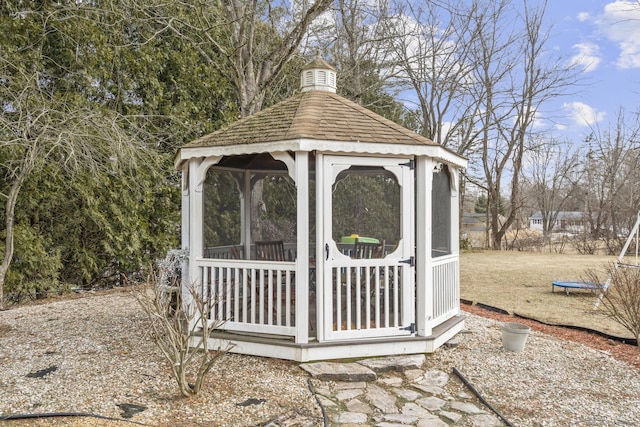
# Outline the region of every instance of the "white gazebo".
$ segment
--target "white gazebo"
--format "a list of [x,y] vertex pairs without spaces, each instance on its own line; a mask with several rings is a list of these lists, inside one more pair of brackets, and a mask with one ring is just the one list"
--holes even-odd
[[318,58],[303,69],[300,92],[276,105],[181,147],[174,162],[182,174],[182,246],[188,253],[183,270],[183,294],[191,284],[213,303],[211,315],[225,323],[211,335],[212,344],[233,343],[232,352],[301,361],[432,352],[464,327],[459,307],[458,182],[460,168],[466,167],[466,160],[437,144],[336,94],[336,69]]

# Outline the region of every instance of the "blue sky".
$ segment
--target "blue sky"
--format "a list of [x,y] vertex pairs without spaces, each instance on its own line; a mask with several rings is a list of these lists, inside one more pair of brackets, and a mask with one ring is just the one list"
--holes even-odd
[[589,133],[590,127],[606,128],[611,120],[615,122],[618,110],[623,107],[628,115],[640,110],[640,0],[616,1],[590,0],[549,0],[547,12],[547,22],[553,25],[550,45],[572,61],[580,68],[581,85],[577,87],[578,93],[562,98],[558,107],[562,112],[562,117],[553,125],[558,133],[574,139]]

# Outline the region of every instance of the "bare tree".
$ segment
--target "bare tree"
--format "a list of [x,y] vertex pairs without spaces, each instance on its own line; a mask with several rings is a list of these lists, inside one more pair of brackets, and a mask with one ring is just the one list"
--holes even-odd
[[553,229],[559,212],[565,210],[577,190],[577,183],[581,180],[580,172],[579,149],[573,149],[567,144],[561,144],[552,137],[548,139],[540,139],[540,143],[530,149],[527,161],[529,166],[524,169],[523,175],[536,210],[541,211],[543,231],[544,236],[549,236]]
[[[347,97],[359,104],[371,108],[376,106],[370,103],[380,100],[376,97],[367,99],[367,94],[378,93],[384,89],[388,74],[389,62],[386,56],[385,43],[389,36],[386,32],[384,23],[388,13],[386,2],[374,2],[359,0],[337,0],[332,20],[334,25],[328,29],[330,33],[323,39],[331,45],[324,47],[332,53],[332,58],[339,71],[339,76],[342,82],[341,89]],[[318,37],[317,42],[322,46],[323,37]]]
[[[398,31],[392,49],[398,61],[398,73],[413,91],[418,102],[424,124],[423,134],[441,144],[452,148],[482,164],[479,171],[469,170],[469,179],[487,192],[492,246],[499,250],[503,236],[517,220],[522,201],[520,180],[527,143],[532,135],[535,120],[545,102],[563,93],[576,80],[572,65],[552,55],[549,45],[549,35],[544,24],[545,4],[537,8],[508,0],[493,1],[475,0],[471,2],[449,2],[444,6],[438,2],[419,3],[413,2],[402,8],[390,27]],[[509,201],[503,221],[500,214],[500,199],[509,193]]]
[[395,14],[387,19],[386,32],[390,35],[388,48],[394,59],[393,66],[396,79],[416,97],[422,124],[421,134],[444,146],[450,147],[463,155],[472,150],[479,129],[474,129],[472,119],[478,115],[480,106],[470,95],[470,87],[473,77],[473,64],[470,57],[473,46],[471,41],[474,36],[473,17],[478,5],[474,3],[467,8],[458,10],[455,6],[450,7],[434,2],[397,2]]
[[191,43],[208,63],[215,67],[233,83],[239,104],[240,117],[245,117],[260,111],[266,92],[302,43],[312,22],[331,7],[333,0],[317,0],[312,3],[302,2],[293,4],[285,1],[273,2],[258,0],[234,0],[158,2],[131,0],[131,10],[136,10],[156,24],[152,36],[167,30],[171,31]]
[[615,238],[629,230],[634,221],[640,205],[640,192],[637,188],[640,184],[640,120],[637,114],[626,114],[620,109],[614,122],[604,129],[593,127],[592,132],[586,140],[586,158],[584,163],[586,187],[585,192],[587,212],[587,218],[590,224],[592,238]]
[[[93,173],[111,172],[119,169],[125,164],[134,169],[137,161],[150,159],[146,146],[124,129],[135,130],[135,125],[121,116],[95,106],[90,106],[72,97],[58,94],[48,88],[37,66],[26,68],[23,64],[11,61],[11,57],[2,57],[0,61],[0,98],[4,103],[0,116],[0,149],[3,153],[0,159],[9,193],[0,195],[4,203],[5,238],[0,251],[3,255],[0,271],[0,310],[4,304],[3,285],[14,255],[15,212],[22,187],[35,170],[46,168],[53,174],[63,170],[68,172],[81,171]],[[34,57],[43,52],[34,49]]]
[[[473,51],[475,56],[477,88],[475,94],[476,98],[483,106],[479,122],[482,131],[480,138],[484,176],[487,187],[492,247],[498,250],[505,234],[517,218],[521,207],[520,180],[527,143],[531,136],[536,115],[546,101],[558,96],[576,80],[571,66],[562,67],[560,58],[553,57],[545,50],[548,46],[549,36],[544,27],[544,5],[538,9],[525,8],[522,14],[510,14],[507,1],[496,3],[492,8],[479,8],[480,12],[474,18],[477,28]],[[504,221],[500,221],[499,210],[499,201],[503,191],[503,183],[509,179],[509,206]],[[522,27],[508,26],[510,21]],[[506,33],[502,32],[507,28],[514,28]]]

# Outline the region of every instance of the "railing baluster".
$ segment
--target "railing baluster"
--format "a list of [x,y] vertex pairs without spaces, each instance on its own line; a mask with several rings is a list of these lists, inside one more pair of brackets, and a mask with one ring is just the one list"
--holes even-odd
[[356,294],[353,302],[355,306],[356,326],[356,330],[360,330],[362,326],[361,317],[362,313],[361,306],[361,270],[359,267],[355,267],[356,275],[355,283],[354,285],[356,290]]
[[285,314],[286,318],[285,325],[287,326],[291,326],[291,314],[292,302],[295,301],[291,286],[292,276],[291,272],[287,271],[285,274],[286,280],[285,278],[286,283],[285,302]]
[[273,324],[273,309],[274,311],[273,302],[273,272],[270,268],[268,271],[268,294],[267,292],[268,298],[267,305],[268,309],[267,314],[268,312],[268,324],[271,325]]
[[[345,320],[346,322],[345,329],[349,330],[351,327],[351,272],[338,268],[338,279],[336,282],[336,294],[338,302],[336,304],[336,313],[338,314],[336,322],[338,323],[338,331],[342,330],[342,281],[345,280],[345,290],[344,303],[347,308],[347,312],[345,315]],[[344,272],[344,278],[340,277],[340,271]]]
[[399,302],[401,293],[400,291],[401,287],[400,281],[399,266],[393,266],[394,271],[393,274],[394,278],[393,283],[393,326],[398,327],[400,323],[399,316]]
[[371,305],[374,313],[373,314],[374,328],[381,328],[380,318],[381,319],[380,309],[381,305],[381,272],[381,267],[375,266],[377,267],[373,267],[372,280],[372,284],[373,288],[371,292],[371,296],[372,300]]
[[280,326],[282,323],[282,274],[281,270],[277,270],[276,275],[275,287],[276,295],[276,324]]
[[217,320],[224,320],[224,299],[222,296],[221,289],[223,278],[222,268],[216,267],[211,269],[213,273],[212,278],[212,289],[215,289],[212,296],[214,303],[217,304]]
[[[210,288],[211,288],[211,267],[201,267],[202,281],[202,296],[205,301],[209,301],[211,292]],[[215,313],[213,309],[209,314],[209,318],[215,318]]]
[[232,283],[234,295],[233,320],[237,322],[240,320],[240,283],[239,270],[237,267],[233,269],[233,276]]
[[389,276],[389,266],[384,266],[384,303],[383,307],[384,311],[384,327],[389,327],[389,318],[390,302],[389,283],[390,285]]
[[247,315],[247,302],[248,296],[247,291],[248,293],[247,284],[247,268],[242,268],[239,272],[239,279],[241,283],[239,284],[240,288],[241,300],[241,309],[242,313],[241,320],[242,322],[246,323],[248,318]]
[[256,323],[256,316],[257,298],[258,300],[257,293],[257,288],[256,269],[252,268],[250,271],[251,277],[251,282],[250,280],[251,288],[251,299],[250,303],[251,307],[251,323]]
[[259,324],[265,324],[264,314],[265,292],[265,271],[261,268],[259,271]]
[[227,312],[227,321],[235,321],[235,315],[233,310],[234,306],[234,283],[233,268],[228,267],[226,270],[226,275],[224,283],[225,287],[226,308]]

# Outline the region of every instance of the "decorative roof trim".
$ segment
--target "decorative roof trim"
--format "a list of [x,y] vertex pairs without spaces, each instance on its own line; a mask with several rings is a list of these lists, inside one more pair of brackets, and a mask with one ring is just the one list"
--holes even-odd
[[458,168],[466,168],[468,160],[439,145],[415,145],[341,142],[324,140],[306,139],[293,139],[295,140],[225,146],[191,147],[182,147],[174,161],[175,168],[179,169],[183,162],[195,158],[205,158],[211,156],[228,156],[254,154],[282,151],[302,151],[307,152],[316,151],[324,153],[352,155],[379,155],[402,156],[426,156],[441,161]]

